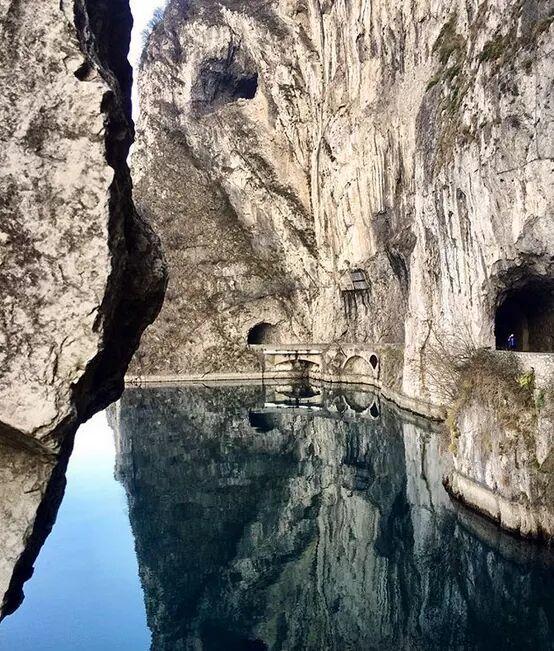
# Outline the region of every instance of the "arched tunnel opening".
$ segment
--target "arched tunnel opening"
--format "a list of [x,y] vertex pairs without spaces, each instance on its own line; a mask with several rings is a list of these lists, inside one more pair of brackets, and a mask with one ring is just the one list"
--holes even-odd
[[248,331],[247,342],[250,345],[259,345],[269,343],[277,343],[277,334],[275,326],[267,322],[260,322],[254,326]]
[[513,287],[504,292],[499,301],[495,316],[495,331],[496,349],[501,350],[512,350],[524,352],[554,352],[554,279],[530,278],[525,283]]

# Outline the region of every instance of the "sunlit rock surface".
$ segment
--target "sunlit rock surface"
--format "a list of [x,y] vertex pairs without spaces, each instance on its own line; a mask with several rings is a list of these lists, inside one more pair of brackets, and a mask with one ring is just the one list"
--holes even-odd
[[[288,0],[253,4],[247,0],[172,1],[147,42],[140,75],[142,115],[133,166],[141,209],[155,222],[168,250],[172,279],[162,316],[142,344],[135,374],[240,371],[257,368],[257,361],[245,347],[249,330],[260,321],[274,325],[272,342],[399,344],[405,348],[399,380],[400,392],[423,403],[443,404],[457,349],[503,346],[513,327],[524,350],[554,353],[554,222],[552,181],[554,153],[552,91],[554,65],[553,2],[538,0],[403,0],[345,1]],[[464,469],[455,493],[509,527],[531,535],[553,531],[551,513],[542,513],[549,499],[541,472],[552,476],[553,422],[541,414],[541,424],[526,428],[531,454],[488,454],[475,427],[463,432],[467,445],[457,464]],[[505,517],[470,485],[484,480],[488,492],[504,485]],[[512,325],[515,298],[528,308],[526,325]],[[503,446],[513,433],[501,427],[492,436]],[[554,377],[541,403],[552,411]]]
[[441,438],[416,423],[403,422],[382,403],[377,418],[361,395],[330,393],[323,396],[319,411],[308,411],[300,405],[264,408],[266,398],[275,406],[277,394],[257,388],[193,388],[127,391],[112,413],[117,449],[117,475],[126,490],[154,650],[246,648],[256,649],[475,648],[548,648],[552,638],[553,606],[548,583],[553,569],[536,570],[538,558],[548,563],[548,555],[499,533],[485,521],[454,508],[442,486]]
[[132,21],[127,0],[28,1],[0,0],[0,433],[57,448],[64,433],[73,430],[76,423],[117,397],[122,389],[122,377],[144,327],[152,320],[159,308],[163,292],[164,274],[158,240],[134,210],[126,158],[133,135],[130,113],[131,70],[126,58]]
[[[405,342],[404,392],[423,399],[437,399],[433,378],[427,373],[434,344],[450,334],[483,346],[494,346],[494,312],[506,291],[534,279],[547,299],[552,294],[554,231],[552,204],[552,2],[535,0],[461,0],[341,1],[292,0],[254,4],[246,0],[202,0],[192,3],[173,0],[147,43],[140,79],[142,113],[134,165],[139,205],[158,227],[169,254],[172,276],[167,300],[160,319],[144,341],[140,369],[143,373],[242,370],[256,364],[243,350],[250,326],[262,320],[277,325],[283,340]],[[356,269],[366,272],[367,289],[356,289],[349,273]]]

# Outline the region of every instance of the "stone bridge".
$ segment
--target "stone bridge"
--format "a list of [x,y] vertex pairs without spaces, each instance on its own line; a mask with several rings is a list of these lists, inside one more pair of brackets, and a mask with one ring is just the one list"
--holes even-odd
[[296,377],[322,380],[340,377],[341,381],[378,386],[381,369],[381,353],[378,348],[367,344],[308,344],[268,344],[252,345],[251,348],[258,351],[262,358],[264,373],[274,378],[283,377]]

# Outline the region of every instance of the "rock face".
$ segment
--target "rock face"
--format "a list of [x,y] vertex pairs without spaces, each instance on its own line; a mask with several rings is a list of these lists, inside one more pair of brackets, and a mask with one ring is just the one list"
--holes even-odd
[[144,327],[153,320],[160,306],[164,288],[164,269],[158,240],[134,209],[126,158],[134,134],[130,114],[131,69],[126,59],[132,21],[127,0],[91,0],[26,2],[0,0],[0,301],[0,433],[57,449],[65,432],[119,395],[124,373]]
[[371,413],[369,395],[334,392],[324,394],[318,411],[264,407],[266,397],[261,388],[196,388],[129,390],[116,405],[117,474],[127,493],[153,650],[232,648],[241,649],[338,649],[459,648],[548,647],[552,634],[552,607],[549,589],[553,566],[534,564],[532,560],[552,558],[545,550],[528,547],[493,528],[450,502],[441,482],[441,438],[413,423],[403,422],[385,404]]
[[554,399],[552,391],[553,361],[547,356],[539,354],[532,355],[534,373],[526,373],[514,363],[531,355],[506,352],[499,359],[486,359],[487,374],[474,369],[476,380],[471,388],[464,382],[461,395],[454,407],[455,418],[450,417],[454,466],[445,481],[452,494],[499,522],[504,528],[528,537],[554,539]]
[[[401,391],[408,397],[440,406],[454,368],[443,368],[457,349],[503,347],[513,331],[519,350],[553,354],[554,295],[553,126],[553,1],[534,0],[344,1],[291,0],[253,5],[245,0],[198,1],[172,0],[147,43],[140,78],[142,115],[134,164],[140,208],[155,222],[170,253],[171,289],[159,322],[144,341],[138,373],[173,373],[251,369],[256,363],[244,346],[253,325],[279,342],[364,342],[404,346]],[[504,496],[511,502],[527,502],[537,513],[548,499],[541,474],[550,469],[554,445],[551,420],[542,412],[545,404],[529,404],[528,437],[535,452],[525,456],[523,476],[506,444],[515,433],[502,425],[496,428],[499,446],[493,454],[481,446],[482,428],[472,427],[479,419],[460,412],[456,427],[465,443],[455,460],[469,482],[485,482],[490,492],[511,484]],[[537,532],[552,517],[541,515],[531,527],[520,518],[516,530]],[[553,391],[545,395],[551,409]]]
[[143,342],[143,372],[241,370],[254,363],[243,348],[250,328],[261,321],[275,325],[283,341],[406,343],[404,392],[427,399],[436,398],[433,380],[427,373],[434,339],[460,334],[480,346],[495,345],[495,310],[510,294],[532,284],[544,306],[546,322],[552,323],[554,229],[551,182],[553,149],[552,108],[552,2],[529,0],[387,2],[291,0],[255,6],[246,1],[191,2],[173,0],[151,35],[143,59],[140,81],[142,115],[134,164],[139,206],[156,224],[168,251],[171,276],[168,297],[160,319]]

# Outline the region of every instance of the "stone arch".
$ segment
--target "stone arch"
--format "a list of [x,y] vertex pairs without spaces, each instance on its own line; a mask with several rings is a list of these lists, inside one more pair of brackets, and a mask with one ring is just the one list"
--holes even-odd
[[321,367],[320,363],[314,360],[301,356],[296,357],[286,357],[282,359],[279,359],[274,362],[274,366],[276,370],[284,369],[293,370],[299,370],[312,371]]
[[499,297],[495,313],[495,340],[497,349],[509,349],[508,339],[513,333],[515,340],[515,350],[526,352],[554,352],[554,280],[540,277],[530,277],[503,291]]
[[347,358],[342,367],[342,373],[353,375],[375,376],[377,372],[379,363],[377,355],[373,354],[367,360],[365,356],[357,355],[353,355]]

